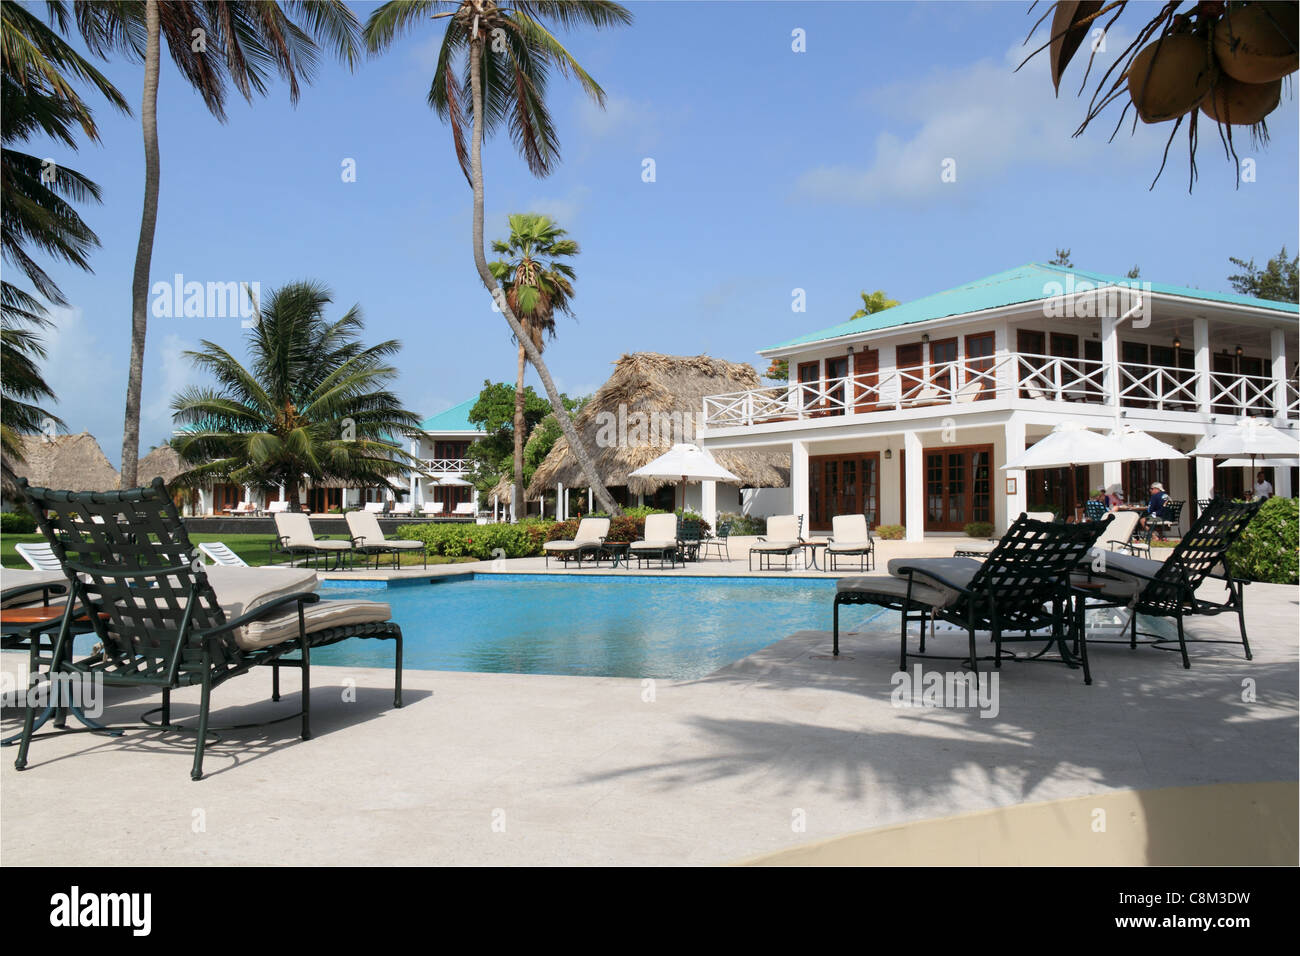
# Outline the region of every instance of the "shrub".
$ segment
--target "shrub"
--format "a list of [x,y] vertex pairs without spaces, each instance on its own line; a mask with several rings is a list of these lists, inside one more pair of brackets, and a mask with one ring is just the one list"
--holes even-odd
[[994,526],[991,522],[979,521],[974,521],[966,524],[963,529],[964,533],[969,537],[974,538],[986,539],[992,537],[994,532]]
[[0,533],[9,534],[28,534],[35,533],[36,529],[35,519],[30,514],[17,512],[2,512],[0,516]]
[[875,533],[877,537],[883,540],[900,540],[904,538],[905,532],[904,526],[900,525],[879,525],[876,529]]
[[1228,563],[1233,575],[1255,581],[1267,583],[1300,584],[1300,572],[1297,542],[1300,537],[1300,500],[1274,497],[1267,500],[1227,554]]
[[391,537],[424,541],[430,553],[450,557],[471,557],[481,560],[492,560],[499,549],[508,558],[526,557],[540,554],[543,540],[531,526],[519,524],[498,523],[481,525],[473,524],[424,524],[400,526]]
[[766,534],[766,518],[745,515],[734,513],[723,513],[718,516],[719,527],[724,523],[729,523],[730,527],[729,534],[736,536],[760,536]]

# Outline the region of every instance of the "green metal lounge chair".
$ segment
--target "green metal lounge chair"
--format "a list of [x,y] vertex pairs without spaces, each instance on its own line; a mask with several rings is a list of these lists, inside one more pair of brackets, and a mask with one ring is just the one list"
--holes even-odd
[[[964,660],[978,679],[978,659],[976,644],[976,632],[989,632],[994,644],[993,665],[1000,668],[1003,658],[1022,660],[1053,660],[1083,669],[1085,683],[1091,684],[1085,635],[1074,629],[1074,653],[1067,640],[1066,625],[1070,623],[1070,575],[1087,556],[1107,522],[1062,523],[1037,521],[1022,513],[984,561],[971,558],[899,558],[889,562],[890,575],[853,577],[839,580],[833,606],[833,655],[839,655],[839,609],[842,604],[869,604],[900,610],[900,669],[906,669],[908,658]],[[937,621],[947,622],[967,632],[967,655],[939,655],[926,653],[926,626]],[[1037,654],[1021,657],[1005,652],[1002,645],[1023,640],[1044,645]],[[908,650],[908,625],[919,624],[919,650]],[[1044,656],[1055,646],[1059,657]]]
[[629,546],[629,554],[637,559],[639,568],[657,559],[662,570],[665,561],[669,562],[670,567],[675,568],[679,555],[679,548],[677,538],[677,516],[673,514],[656,514],[645,517],[644,538],[633,542]]
[[784,570],[790,570],[790,556],[802,549],[803,544],[801,535],[802,515],[769,516],[765,535],[758,538],[758,543],[751,548],[749,554],[750,571],[754,570],[754,557],[758,555],[758,570],[771,570],[774,557],[784,557]]
[[392,554],[394,568],[400,566],[400,554],[419,550],[424,556],[424,567],[427,568],[428,549],[424,541],[411,539],[387,539],[374,512],[368,511],[351,511],[346,514],[347,525],[357,553],[367,556],[374,555],[378,570],[381,554]]
[[563,559],[566,568],[570,560],[577,560],[580,564],[585,557],[592,557],[598,559],[610,529],[611,519],[603,517],[596,518],[588,517],[581,519],[572,540],[559,540],[546,542],[543,546],[545,562],[548,567],[550,557],[554,556]]
[[[1214,498],[1164,561],[1117,553],[1107,554],[1097,579],[1102,586],[1095,603],[1102,606],[1127,607],[1130,611],[1128,640],[1094,640],[1098,643],[1126,643],[1135,648],[1140,634],[1150,645],[1163,650],[1179,650],[1184,668],[1189,668],[1188,643],[1241,643],[1247,660],[1252,659],[1244,617],[1244,587],[1250,581],[1232,576],[1227,565],[1227,555],[1263,502],[1239,502]],[[1186,638],[1183,619],[1191,615],[1216,615],[1234,612],[1238,617],[1240,641]],[[1138,614],[1174,618],[1177,629],[1177,639],[1138,630]],[[1209,601],[1196,594],[1208,580],[1223,581],[1228,596],[1221,602]]]
[[854,570],[865,571],[875,570],[874,543],[865,514],[852,515],[837,515],[832,518],[832,536],[826,547],[828,571],[839,571],[839,563],[856,557],[858,567]]
[[715,549],[720,560],[729,560],[729,539],[731,522],[720,522],[716,529],[715,533],[704,537],[701,543],[701,554],[703,558],[707,558],[711,549]]
[[[401,627],[387,619],[391,611],[387,604],[365,601],[319,601],[313,571],[278,568],[204,568],[161,478],[148,487],[116,492],[75,493],[28,487],[24,478],[19,483],[38,526],[60,560],[72,596],[56,636],[48,680],[64,673],[102,679],[104,686],[161,690],[160,723],[162,729],[190,731],[171,722],[170,691],[188,686],[202,687],[191,779],[201,779],[212,689],[260,664],[273,666],[273,699],[279,700],[279,667],[298,667],[302,676],[301,738],[310,739],[310,650],[354,637],[393,640],[396,652],[394,706],[401,706]],[[72,659],[73,607],[84,608],[103,650],[79,661]],[[36,716],[30,702],[25,711],[23,735],[15,767],[25,769]]]

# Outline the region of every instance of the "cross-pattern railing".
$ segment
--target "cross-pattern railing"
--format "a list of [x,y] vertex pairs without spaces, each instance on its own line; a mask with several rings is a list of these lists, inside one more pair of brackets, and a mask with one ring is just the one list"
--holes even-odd
[[[1122,363],[1119,367],[1118,382],[1109,383],[1103,361],[1026,353],[1006,353],[996,356],[962,359],[934,365],[860,373],[853,376],[793,383],[704,397],[704,427],[731,427],[945,405],[959,405],[991,399],[1016,397],[1035,401],[1108,404],[1108,389],[1116,387],[1122,407],[1185,412],[1196,412],[1199,377],[1194,369]],[[1286,384],[1286,408],[1275,410],[1276,385],[1269,377],[1214,373],[1210,375],[1210,406],[1215,414],[1300,417],[1300,389],[1295,382]]]
[[463,473],[470,470],[471,463],[469,459],[457,458],[436,458],[432,459],[422,459],[425,471],[441,473]]

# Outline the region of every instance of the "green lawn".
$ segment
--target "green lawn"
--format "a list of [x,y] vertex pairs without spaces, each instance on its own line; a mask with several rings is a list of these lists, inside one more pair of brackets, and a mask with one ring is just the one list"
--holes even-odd
[[[190,534],[191,541],[196,544],[221,540],[252,567],[270,564],[270,547],[273,536],[269,534],[197,534]],[[0,562],[4,567],[27,568],[27,564],[14,548],[19,543],[44,541],[41,534],[8,534],[0,537]],[[471,558],[453,558],[430,555],[429,565],[463,562],[475,560]],[[402,566],[421,566],[423,562],[422,554],[402,554]],[[390,566],[391,556],[382,556],[381,567]],[[280,559],[277,563],[284,563],[282,556],[276,556]]]

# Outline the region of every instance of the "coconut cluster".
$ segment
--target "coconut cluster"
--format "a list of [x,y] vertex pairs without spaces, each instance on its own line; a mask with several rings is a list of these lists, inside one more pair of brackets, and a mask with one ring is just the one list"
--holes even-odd
[[1175,119],[1197,109],[1218,123],[1251,126],[1260,122],[1279,105],[1283,78],[1300,68],[1300,55],[1297,51],[1298,8],[1292,2],[1253,2],[1249,3],[1200,3],[1192,15],[1175,18],[1168,31],[1138,52],[1129,65],[1127,77],[1129,95],[1141,119],[1148,124]]

